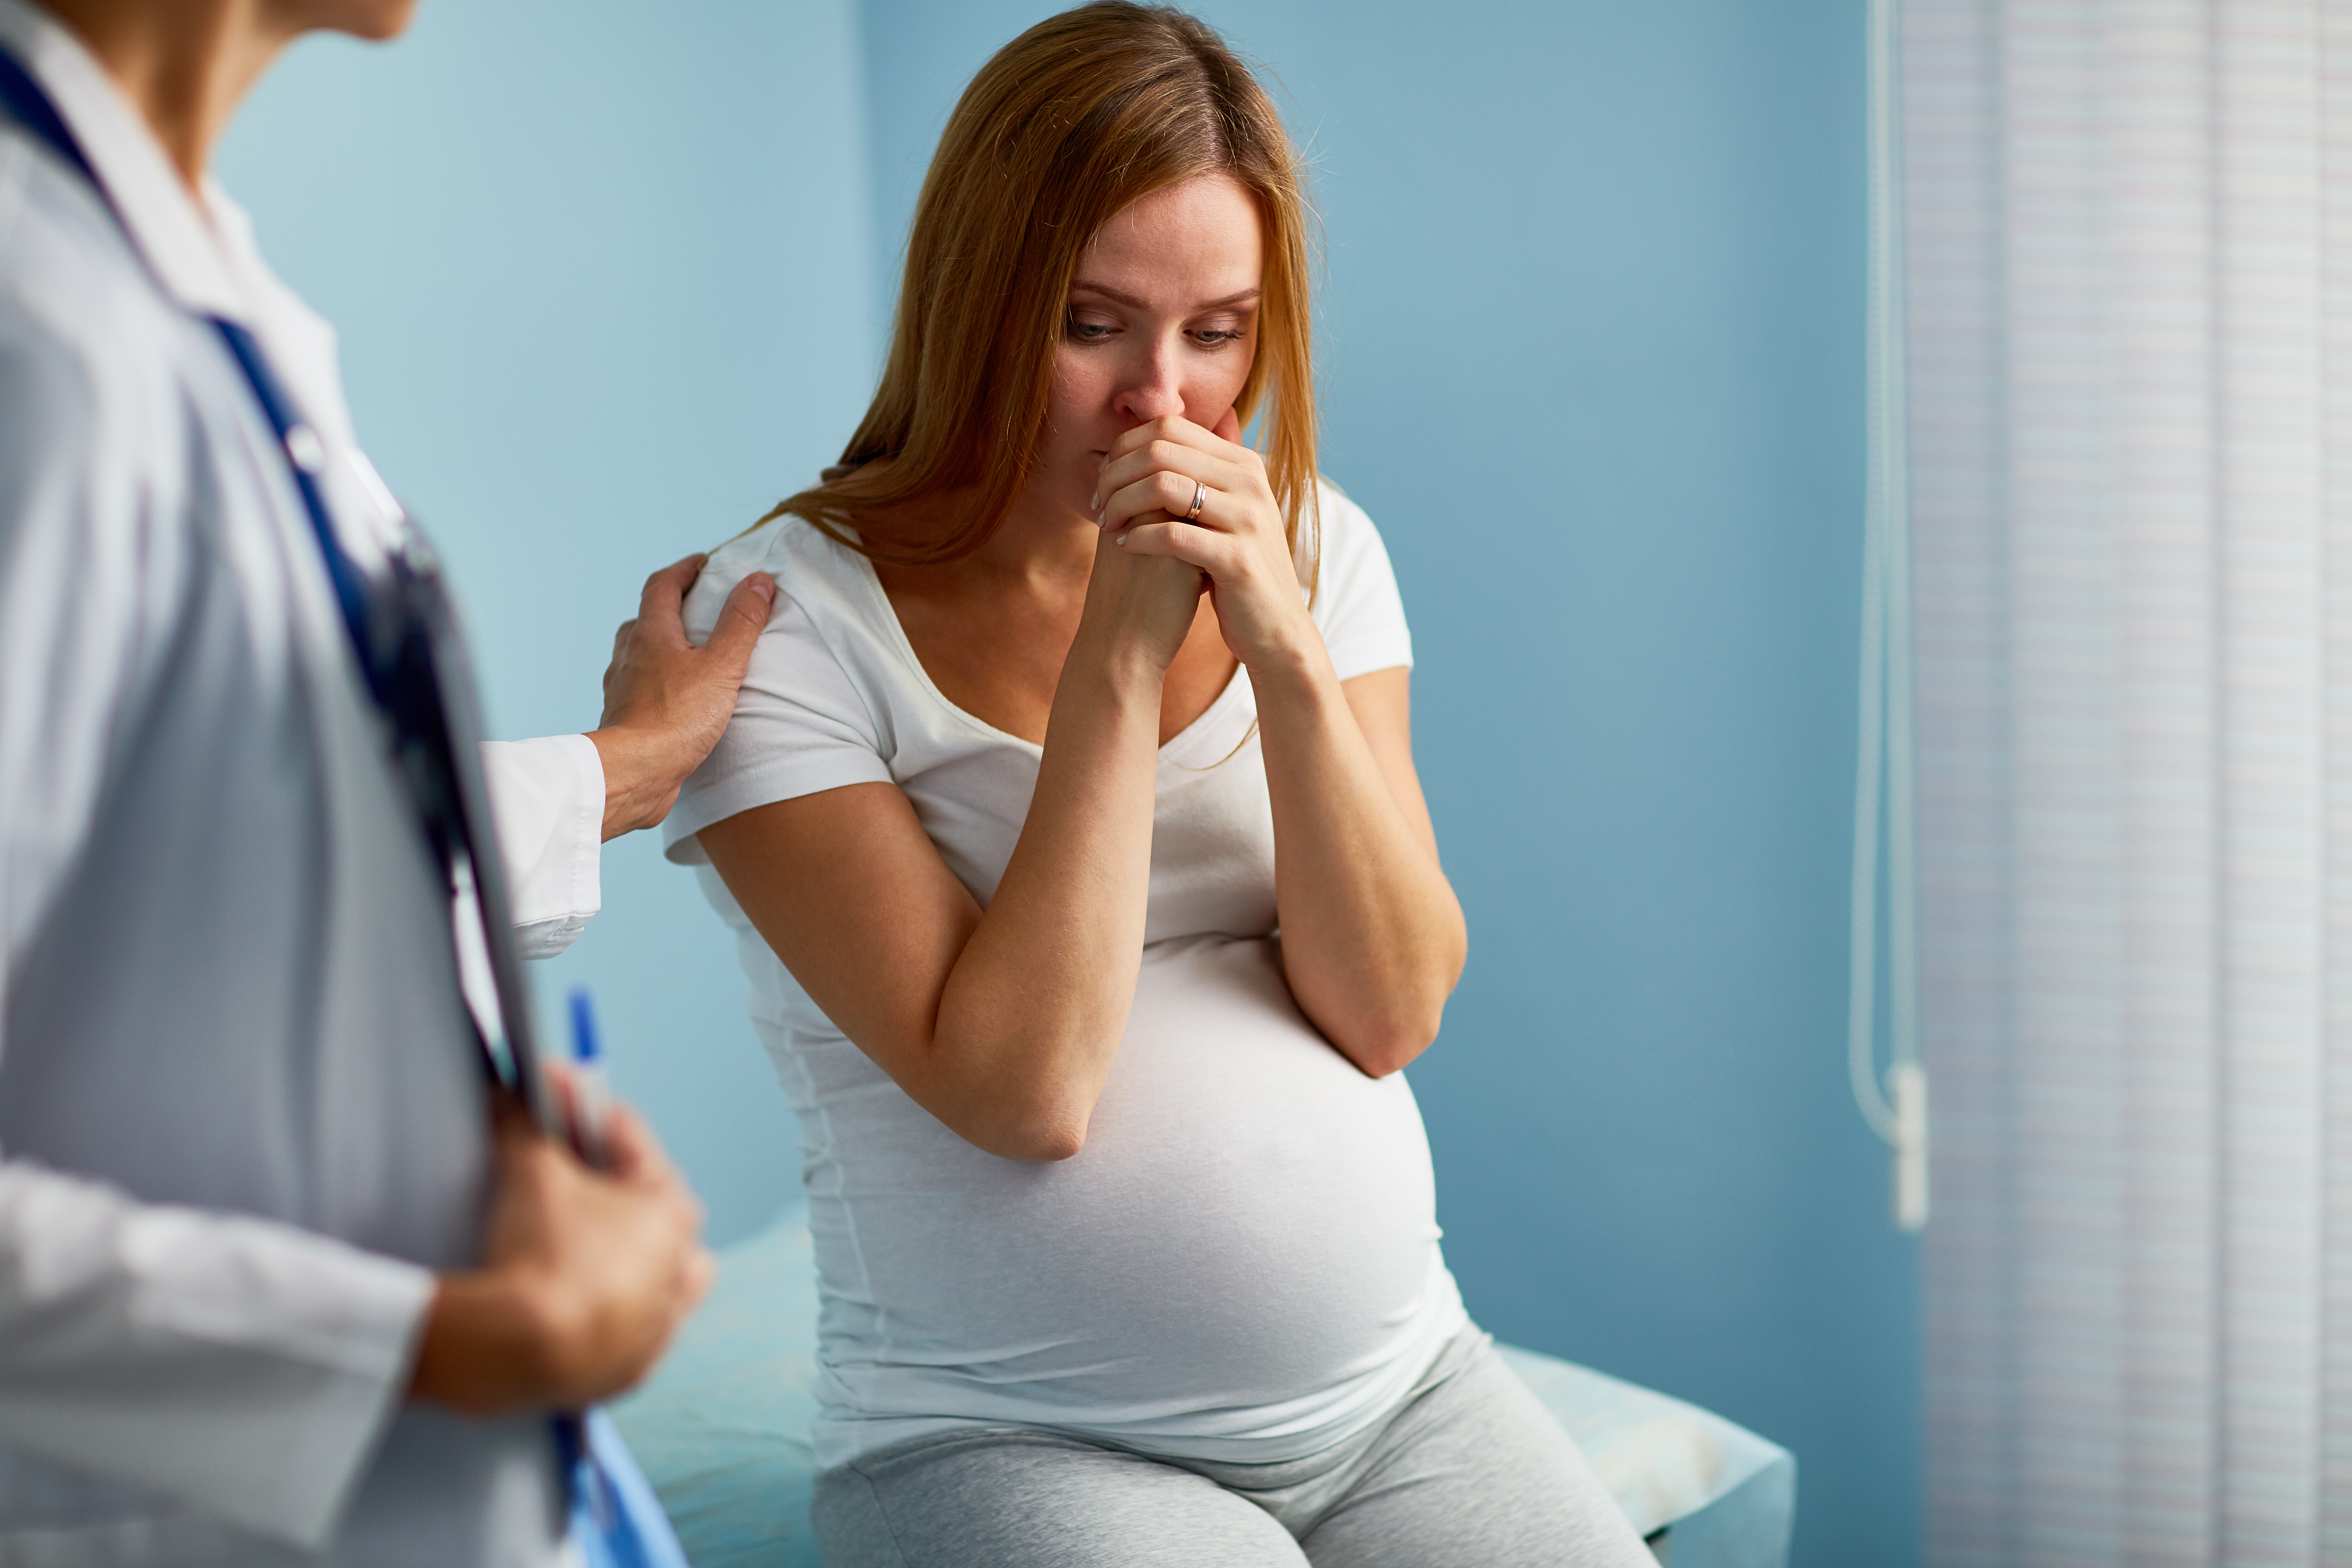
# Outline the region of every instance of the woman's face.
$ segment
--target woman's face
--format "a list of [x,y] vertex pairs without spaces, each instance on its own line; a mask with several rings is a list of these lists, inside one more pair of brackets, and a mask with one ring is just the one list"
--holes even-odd
[[1055,359],[1037,500],[1087,512],[1102,458],[1120,433],[1173,414],[1212,429],[1234,405],[1254,361],[1261,283],[1262,234],[1257,205],[1244,187],[1224,174],[1203,176],[1141,198],[1109,219],[1078,261]]

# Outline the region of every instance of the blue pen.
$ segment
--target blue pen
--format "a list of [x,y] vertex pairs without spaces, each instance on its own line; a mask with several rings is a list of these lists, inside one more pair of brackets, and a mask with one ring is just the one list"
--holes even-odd
[[573,1146],[592,1168],[603,1168],[607,1153],[605,1136],[611,1097],[602,1064],[601,1046],[591,997],[585,987],[576,987],[570,993],[573,1063],[571,1120]]

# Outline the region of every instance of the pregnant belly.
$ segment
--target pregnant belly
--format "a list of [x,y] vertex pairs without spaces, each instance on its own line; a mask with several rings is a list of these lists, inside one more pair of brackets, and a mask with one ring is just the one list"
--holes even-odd
[[1316,1428],[1426,1344],[1453,1296],[1438,1251],[1430,1159],[1418,1109],[1402,1077],[1369,1080],[1309,1026],[1292,1003],[1271,942],[1197,939],[1150,951],[1118,1058],[1078,1156],[1055,1164],[1024,1164],[987,1156],[954,1136],[886,1083],[862,1100],[872,1115],[862,1138],[835,1117],[842,1181],[839,1232],[816,1213],[834,1324],[827,1356],[872,1354],[872,1378],[847,1377],[871,1413],[1025,1420],[1128,1434],[1272,1436]]

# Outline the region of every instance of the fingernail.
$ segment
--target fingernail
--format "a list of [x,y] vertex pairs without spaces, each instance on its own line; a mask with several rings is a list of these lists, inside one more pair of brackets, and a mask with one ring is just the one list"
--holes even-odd
[[773,579],[763,575],[754,580],[753,590],[756,595],[764,602],[772,601],[776,590]]
[[1101,506],[1099,495],[1097,492],[1090,496],[1088,510],[1090,513],[1098,513]]

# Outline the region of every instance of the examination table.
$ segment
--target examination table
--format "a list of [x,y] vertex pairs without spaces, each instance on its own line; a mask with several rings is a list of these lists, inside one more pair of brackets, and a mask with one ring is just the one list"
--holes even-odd
[[[612,1414],[664,1502],[695,1568],[816,1568],[821,1563],[807,1520],[814,1464],[810,1441],[817,1298],[810,1237],[800,1214],[722,1253],[718,1284],[646,1385],[612,1407]],[[1702,1409],[1562,1361],[1511,1346],[1501,1352],[1572,1434],[1666,1568],[1785,1568],[1793,1516],[1796,1463],[1787,1451]]]

